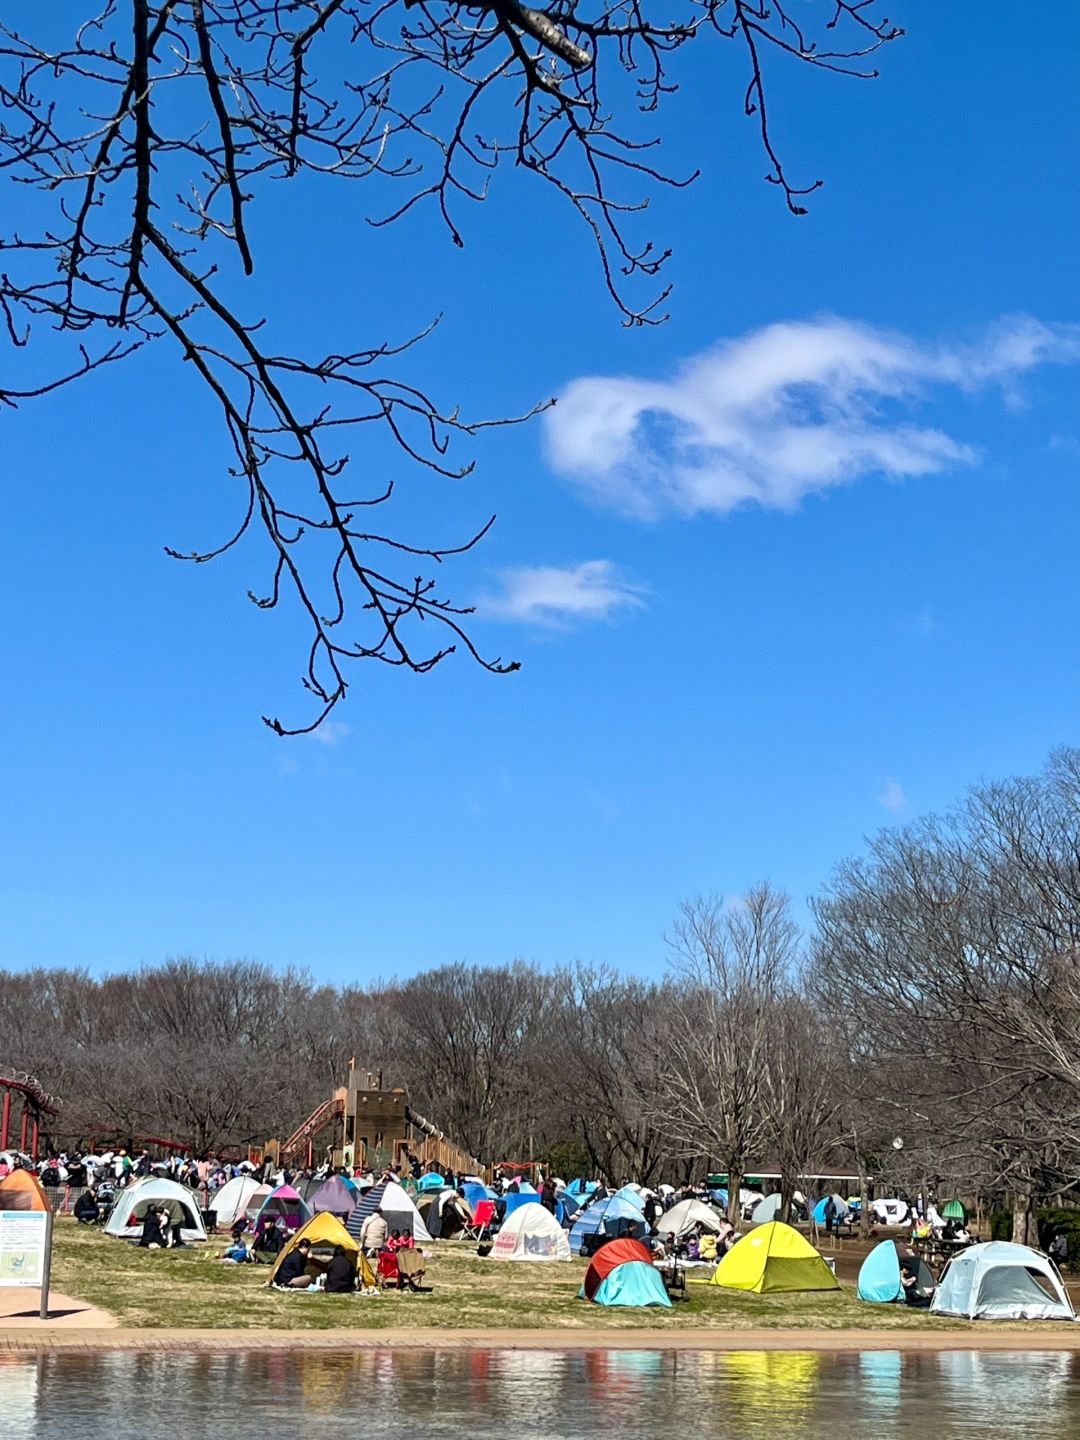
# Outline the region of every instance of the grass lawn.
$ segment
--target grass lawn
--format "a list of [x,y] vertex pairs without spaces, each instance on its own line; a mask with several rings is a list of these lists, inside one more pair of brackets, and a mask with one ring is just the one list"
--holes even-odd
[[375,1297],[278,1292],[266,1286],[270,1266],[233,1266],[213,1259],[228,1238],[178,1251],[147,1251],[62,1218],[56,1225],[52,1282],[57,1291],[87,1301],[112,1314],[124,1327],[229,1328],[256,1329],[329,1328],[384,1329],[396,1327],[537,1329],[546,1328],[634,1329],[747,1328],[925,1330],[967,1328],[967,1322],[943,1320],[897,1306],[872,1306],[858,1301],[850,1285],[833,1292],[756,1297],[691,1283],[688,1303],[676,1302],[674,1309],[606,1309],[576,1299],[587,1262],[535,1264],[480,1260],[472,1248],[445,1242],[436,1245],[425,1282],[434,1288],[424,1295],[389,1291]]

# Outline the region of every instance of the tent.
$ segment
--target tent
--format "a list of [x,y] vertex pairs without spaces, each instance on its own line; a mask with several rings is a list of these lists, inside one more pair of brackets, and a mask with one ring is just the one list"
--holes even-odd
[[727,1288],[762,1293],[835,1290],[840,1288],[837,1280],[820,1255],[798,1231],[781,1222],[774,1221],[757,1228],[737,1241],[722,1259],[709,1283]]
[[383,1216],[391,1232],[398,1230],[410,1232],[416,1240],[430,1242],[432,1237],[411,1198],[396,1181],[383,1181],[371,1188],[349,1214],[347,1222],[348,1232],[357,1240],[364,1220],[377,1211]]
[[0,1182],[0,1211],[42,1212],[46,1213],[51,1209],[50,1204],[34,1173],[24,1169],[13,1169]]
[[641,1242],[631,1239],[619,1239],[602,1246],[590,1263],[579,1296],[601,1305],[634,1307],[655,1306],[671,1308],[672,1303],[665,1289],[661,1275],[653,1265],[650,1253]]
[[961,1201],[957,1199],[951,1199],[943,1207],[941,1213],[943,1218],[947,1220],[952,1219],[960,1221],[962,1223],[966,1222],[967,1214],[965,1207]]
[[570,1194],[564,1189],[558,1196],[556,1204],[556,1215],[562,1225],[568,1228],[581,1208],[581,1203],[578,1197]]
[[906,1202],[896,1198],[874,1200],[871,1205],[871,1212],[875,1219],[884,1224],[891,1225],[903,1225],[908,1218],[909,1208]]
[[418,1211],[432,1239],[451,1238],[460,1234],[465,1227],[473,1223],[473,1212],[467,1201],[453,1189],[447,1188],[438,1193],[419,1197]]
[[462,1189],[465,1199],[474,1211],[477,1204],[484,1200],[493,1200],[497,1198],[495,1191],[481,1182],[463,1182]]
[[641,1192],[641,1187],[636,1185],[628,1184],[615,1191],[615,1198],[625,1200],[637,1206],[644,1213],[644,1198]]
[[117,1238],[138,1239],[141,1233],[141,1226],[147,1210],[152,1207],[166,1207],[173,1225],[179,1223],[181,1239],[186,1242],[206,1241],[207,1235],[196,1197],[191,1190],[177,1182],[159,1177],[145,1177],[121,1189],[105,1224],[105,1233]]
[[566,1188],[570,1194],[582,1200],[594,1193],[599,1187],[597,1181],[587,1181],[579,1178],[572,1181]]
[[773,1192],[767,1196],[754,1207],[750,1217],[752,1223],[761,1224],[778,1219],[782,1208],[782,1195],[778,1192]]
[[539,1204],[521,1205],[504,1223],[495,1238],[491,1252],[492,1258],[507,1261],[571,1261],[571,1252],[566,1233],[551,1212]]
[[270,1192],[267,1187],[262,1187],[248,1174],[228,1181],[211,1196],[210,1207],[215,1213],[217,1227],[230,1228],[240,1218],[245,1216],[254,1197],[261,1189],[263,1201]]
[[522,1189],[516,1191],[512,1189],[502,1198],[503,1212],[506,1216],[512,1215],[521,1206],[540,1203],[540,1195],[533,1190]]
[[724,1222],[721,1217],[713,1208],[698,1200],[691,1198],[679,1202],[663,1214],[657,1223],[656,1229],[659,1234],[670,1234],[677,1239],[692,1230],[695,1225],[700,1225],[714,1233],[719,1233]]
[[418,1192],[424,1193],[441,1190],[446,1187],[446,1181],[443,1175],[436,1171],[429,1171],[420,1177],[417,1183]]
[[[837,1193],[833,1193],[831,1197],[834,1203],[837,1219],[843,1221],[848,1216],[849,1207],[845,1199]],[[816,1202],[812,1210],[812,1218],[817,1225],[825,1225],[825,1208],[829,1197],[827,1196]]]
[[319,1259],[329,1260],[335,1247],[341,1244],[357,1261],[358,1277],[363,1285],[371,1287],[377,1283],[368,1260],[361,1253],[358,1243],[347,1231],[338,1218],[329,1212],[319,1212],[307,1221],[289,1240],[279,1253],[271,1271],[269,1283],[272,1284],[285,1257],[304,1239],[310,1242],[313,1254],[317,1254]]
[[933,1313],[979,1318],[1020,1320],[1045,1319],[1074,1320],[1076,1316],[1057,1269],[1048,1257],[1028,1247],[1007,1242],[987,1242],[968,1247],[952,1258],[945,1268],[930,1308]]
[[312,1215],[311,1209],[291,1185],[281,1184],[264,1199],[255,1221],[256,1234],[260,1235],[280,1217],[284,1219],[287,1227],[290,1231],[297,1231]]
[[599,1234],[611,1239],[627,1236],[641,1240],[647,1232],[647,1226],[641,1209],[628,1201],[612,1196],[595,1202],[587,1208],[578,1212],[569,1234],[570,1248],[575,1253],[583,1253],[583,1248],[588,1237]]
[[358,1191],[351,1183],[339,1174],[328,1178],[314,1194],[309,1201],[312,1212],[316,1214],[325,1212],[341,1217],[343,1221],[351,1212],[357,1202]]
[[261,1184],[250,1194],[245,1212],[248,1222],[253,1225],[257,1219],[263,1204],[272,1192],[272,1186]]
[[[906,1302],[906,1293],[901,1279],[900,1250],[897,1242],[890,1239],[877,1244],[863,1262],[858,1275],[858,1296],[861,1300],[878,1303]],[[924,1303],[932,1296],[934,1289],[933,1276],[922,1259],[912,1254],[906,1258],[917,1268],[915,1295]]]

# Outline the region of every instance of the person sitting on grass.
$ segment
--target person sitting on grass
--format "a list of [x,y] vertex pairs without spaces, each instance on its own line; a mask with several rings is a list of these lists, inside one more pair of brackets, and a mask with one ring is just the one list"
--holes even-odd
[[145,1212],[141,1234],[138,1243],[138,1248],[158,1249],[165,1248],[167,1241],[167,1237],[162,1228],[161,1211],[152,1207]]
[[233,1244],[217,1257],[220,1260],[238,1264],[255,1263],[255,1257],[252,1251],[241,1237],[237,1237]]
[[355,1288],[356,1274],[354,1259],[340,1243],[335,1248],[328,1268],[326,1272],[325,1287],[326,1293],[339,1294],[352,1292]]
[[301,1240],[283,1259],[274,1278],[274,1286],[280,1288],[309,1288],[312,1282],[306,1271],[311,1249],[310,1241]]
[[96,1224],[99,1218],[99,1210],[96,1192],[91,1189],[85,1189],[75,1202],[73,1213],[80,1224]]

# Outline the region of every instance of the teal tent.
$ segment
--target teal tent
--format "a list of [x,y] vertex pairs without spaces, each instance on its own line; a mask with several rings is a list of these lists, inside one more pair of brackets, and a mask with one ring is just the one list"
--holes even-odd
[[952,1219],[960,1221],[961,1223],[965,1222],[967,1217],[965,1208],[962,1202],[957,1199],[952,1199],[945,1204],[941,1212],[943,1219]]
[[417,1184],[417,1190],[424,1193],[441,1190],[446,1187],[445,1179],[439,1172],[431,1171],[421,1176]]
[[593,1297],[594,1303],[607,1306],[639,1307],[656,1306],[672,1309],[672,1302],[665,1289],[661,1275],[652,1263],[633,1261],[618,1265],[601,1283]]
[[[900,1256],[896,1242],[890,1239],[880,1242],[865,1259],[859,1271],[857,1292],[860,1300],[876,1303],[905,1302],[907,1298],[902,1282]],[[909,1265],[916,1267],[917,1271],[912,1303],[928,1301],[934,1290],[933,1277],[924,1262],[912,1254],[908,1258]]]

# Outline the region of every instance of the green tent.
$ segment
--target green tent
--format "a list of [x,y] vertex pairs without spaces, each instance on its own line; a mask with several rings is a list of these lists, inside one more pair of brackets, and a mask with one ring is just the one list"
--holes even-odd
[[941,1212],[944,1219],[953,1219],[961,1222],[965,1222],[967,1217],[966,1211],[962,1202],[957,1199],[952,1199],[945,1204]]

